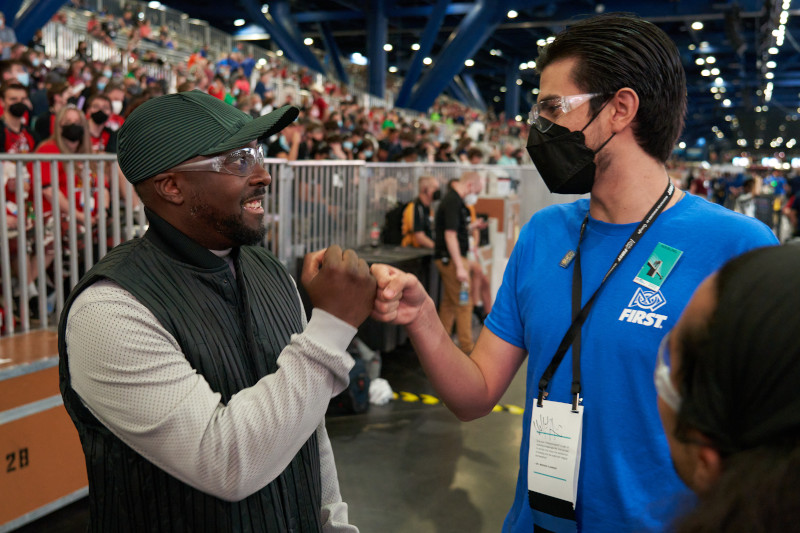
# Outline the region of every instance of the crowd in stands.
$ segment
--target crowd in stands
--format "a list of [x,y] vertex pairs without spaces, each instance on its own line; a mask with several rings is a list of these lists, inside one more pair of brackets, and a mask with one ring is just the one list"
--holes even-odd
[[[85,36],[67,63],[46,55],[41,29],[27,45],[19,43],[0,15],[0,151],[8,153],[116,153],[116,132],[130,113],[144,101],[171,92],[202,90],[256,117],[288,103],[302,109],[298,120],[266,144],[267,156],[289,160],[361,160],[369,162],[426,162],[512,165],[530,164],[524,148],[528,125],[491,112],[479,113],[447,98],[439,98],[426,116],[384,107],[368,107],[345,86],[289,64],[282,56],[252,57],[239,42],[231,51],[211,51],[207,46],[195,50],[184,63],[164,66],[158,53],[139,47],[143,41],[169,50],[177,47],[168,27],[156,28],[129,9],[120,17],[96,13],[89,16]],[[775,172],[762,176],[712,176],[685,171],[680,175],[678,186],[756,217],[746,200],[766,191],[785,198],[780,205],[796,233],[799,201],[794,200],[800,190],[797,177],[790,180]],[[95,216],[100,196],[108,197],[110,165],[105,168],[103,184],[98,183],[97,165],[91,165],[92,198],[85,198],[78,192],[76,217],[80,224]],[[28,190],[31,170],[17,177],[14,165],[4,163],[8,228],[19,229],[23,203],[15,199],[16,178],[24,178]],[[49,193],[50,169],[42,166],[46,216],[52,202],[58,201],[63,214],[67,212],[66,168],[58,163],[59,195]],[[91,39],[115,47],[121,35],[128,37],[118,56],[105,62],[92,57]],[[147,68],[149,63],[162,63],[169,79],[154,79]],[[294,90],[276,91],[277,84],[292,86]],[[53,17],[58,23],[67,21],[62,12]],[[31,217],[24,217],[26,227],[31,225]],[[79,164],[75,174],[83,175]],[[118,171],[121,185],[125,177]]]

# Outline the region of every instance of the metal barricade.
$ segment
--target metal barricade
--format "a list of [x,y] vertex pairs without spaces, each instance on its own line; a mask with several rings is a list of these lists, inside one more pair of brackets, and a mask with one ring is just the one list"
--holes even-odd
[[358,215],[362,212],[360,200],[363,184],[360,170],[364,165],[363,161],[294,161],[281,168],[278,196],[281,227],[279,231],[279,258],[289,268],[295,259],[309,252],[335,243],[345,247],[354,247],[361,243],[359,237],[365,232]]
[[[0,203],[6,210],[6,216],[0,217],[0,270],[4,333],[9,334],[19,330],[26,332],[31,329],[32,317],[38,327],[46,328],[62,309],[65,297],[89,268],[113,246],[140,233],[134,222],[134,208],[140,203],[129,183],[120,189],[118,166],[114,154],[89,155],[37,154],[2,154]],[[7,195],[6,183],[13,178],[12,198]],[[140,227],[146,223],[141,209],[136,220]],[[30,309],[31,297],[39,297],[35,309]]]
[[[0,217],[0,300],[2,304],[4,334],[50,326],[62,310],[66,296],[88,270],[115,245],[142,235],[147,227],[144,211],[131,184],[122,178],[114,155],[2,154],[0,169],[3,186],[12,175],[15,179],[12,187],[0,186],[0,205],[8,206],[7,216]],[[486,195],[494,196],[518,193],[522,209],[521,223],[525,223],[534,211],[547,205],[573,200],[572,196],[550,195],[533,166],[503,167],[492,165],[474,166],[452,163],[365,163],[361,161],[287,161],[280,159],[266,159],[266,168],[272,178],[264,203],[266,233],[262,244],[292,270],[298,259],[308,252],[335,244],[345,247],[357,247],[367,243],[369,230],[374,222],[383,227],[386,212],[399,203],[404,204],[416,198],[418,181],[421,176],[434,176],[442,186],[469,170],[477,170],[487,177]],[[25,198],[14,205],[8,203],[16,198]],[[38,292],[38,301],[29,298]],[[54,197],[56,189],[64,193]]]

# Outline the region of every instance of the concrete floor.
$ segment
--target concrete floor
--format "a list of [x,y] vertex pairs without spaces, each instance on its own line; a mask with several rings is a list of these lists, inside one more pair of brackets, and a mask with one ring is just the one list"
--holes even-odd
[[[343,499],[349,504],[351,522],[359,527],[362,532],[401,533],[497,532],[501,530],[503,519],[512,502],[518,464],[518,448],[521,437],[521,416],[507,411],[493,413],[477,421],[462,424],[441,404],[395,400],[384,406],[372,406],[366,414],[327,418],[327,426],[335,453]],[[407,345],[383,356],[382,376],[389,381],[395,391],[415,394],[434,394],[412,350]],[[62,533],[85,532],[87,506],[85,498],[16,531],[23,533],[50,531]],[[503,405],[524,406],[524,371],[520,371],[502,401]]]

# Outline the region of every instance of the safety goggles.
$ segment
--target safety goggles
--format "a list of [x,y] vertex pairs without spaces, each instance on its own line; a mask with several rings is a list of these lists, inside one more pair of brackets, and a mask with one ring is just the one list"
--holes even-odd
[[679,393],[675,387],[671,378],[671,363],[669,341],[671,333],[667,333],[662,340],[659,347],[654,375],[654,381],[656,390],[659,397],[668,405],[677,412],[680,408],[682,399]]
[[534,103],[529,113],[528,123],[536,128],[543,133],[550,129],[557,118],[575,109],[595,97],[602,95],[604,93],[588,93],[576,95],[564,96],[550,98]]
[[265,156],[262,144],[256,148],[247,147],[239,149],[207,159],[187,163],[183,163],[171,169],[172,171],[183,172],[189,172],[210,171],[231,174],[245,177],[251,175],[255,170],[257,165],[263,168]]

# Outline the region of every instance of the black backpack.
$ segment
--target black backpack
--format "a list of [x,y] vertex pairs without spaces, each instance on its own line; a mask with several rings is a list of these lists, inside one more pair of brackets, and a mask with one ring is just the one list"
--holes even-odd
[[336,416],[350,414],[359,414],[367,411],[369,407],[369,396],[370,380],[364,360],[357,356],[354,357],[355,363],[349,374],[349,384],[347,388],[338,395],[331,399],[326,414],[330,416]]
[[384,225],[381,234],[381,239],[384,244],[391,245],[400,245],[403,237],[402,232],[402,222],[403,214],[406,204],[399,203],[388,211],[385,216]]

